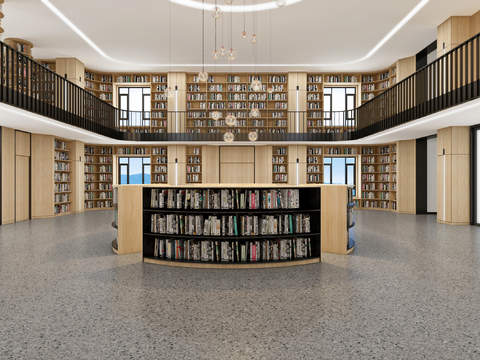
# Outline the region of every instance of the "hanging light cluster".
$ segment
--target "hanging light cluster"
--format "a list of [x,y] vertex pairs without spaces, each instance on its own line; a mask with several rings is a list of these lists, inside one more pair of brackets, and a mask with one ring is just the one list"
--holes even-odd
[[208,74],[205,70],[204,68],[205,62],[205,36],[204,32],[205,28],[205,12],[204,1],[206,0],[202,0],[202,51],[202,71],[199,72],[198,76],[198,80],[201,82],[207,82],[208,78]]

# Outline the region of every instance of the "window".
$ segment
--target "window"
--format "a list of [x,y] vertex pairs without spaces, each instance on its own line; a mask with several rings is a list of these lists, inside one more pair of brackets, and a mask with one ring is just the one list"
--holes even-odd
[[150,173],[150,157],[119,157],[119,185],[130,184],[151,184]]
[[354,126],[356,101],[356,87],[324,87],[324,114],[326,122],[326,125],[333,126],[346,126],[350,127]]
[[119,87],[119,107],[121,111],[120,114],[120,126],[150,126],[150,113],[151,109],[150,94],[150,88],[140,87]]
[[356,185],[356,157],[324,157],[324,184],[340,184],[353,185],[353,197],[356,193],[355,185]]

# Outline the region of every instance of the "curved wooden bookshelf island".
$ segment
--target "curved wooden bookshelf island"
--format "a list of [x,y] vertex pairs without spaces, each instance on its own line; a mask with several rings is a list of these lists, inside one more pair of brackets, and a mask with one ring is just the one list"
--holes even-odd
[[172,266],[203,268],[264,268],[301,265],[321,262],[321,252],[347,254],[353,250],[352,241],[349,237],[349,229],[352,225],[347,224],[347,209],[349,202],[349,187],[342,185],[309,185],[295,186],[284,184],[224,184],[172,185],[155,184],[151,185],[118,185],[118,254],[141,252],[143,262]]

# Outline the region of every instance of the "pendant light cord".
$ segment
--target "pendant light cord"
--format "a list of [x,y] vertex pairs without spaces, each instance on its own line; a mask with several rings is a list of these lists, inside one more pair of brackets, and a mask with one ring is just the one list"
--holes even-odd
[[202,71],[204,71],[205,56],[204,53],[204,44],[205,40],[204,33],[204,15],[205,11],[204,2],[206,0],[202,0]]

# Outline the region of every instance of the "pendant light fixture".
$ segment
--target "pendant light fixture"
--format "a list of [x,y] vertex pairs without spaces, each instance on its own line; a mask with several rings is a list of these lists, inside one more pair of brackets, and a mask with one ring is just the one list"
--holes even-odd
[[215,110],[212,114],[212,119],[215,120],[215,121],[220,119],[221,115],[219,111]]
[[[257,18],[256,12],[252,12],[252,24],[253,22],[252,29],[253,27],[252,35],[250,39],[253,44],[255,44],[257,43],[259,39],[258,39],[256,23],[256,16]],[[256,0],[253,0],[254,4],[255,8],[256,6]]]
[[244,15],[243,13],[244,17],[244,31],[242,33],[242,38],[245,39],[246,39],[247,35],[246,30],[246,19],[245,2],[247,0],[244,0]]
[[287,1],[288,0],[276,0],[276,4],[278,7],[282,7],[286,5]]
[[204,30],[205,30],[204,22],[205,9],[204,4],[205,0],[202,0],[202,51],[202,71],[199,72],[198,77],[199,81],[202,82],[207,82],[208,78],[208,74],[205,70],[205,42]]
[[[230,49],[227,53],[227,58],[231,61],[235,60],[236,56],[237,58],[237,54],[236,52],[233,48],[233,34],[232,36],[233,29],[232,31],[233,23],[233,13],[234,12],[230,11],[229,16],[230,18],[230,26],[229,30],[230,44]],[[232,10],[231,6],[232,6],[230,1],[230,9],[231,11]]]
[[[269,32],[270,48],[269,47],[270,55],[270,73],[272,72],[271,70],[272,66],[271,61],[272,63],[272,55],[271,57],[272,51],[272,22],[271,7],[270,10],[270,22],[269,24],[270,28]],[[267,89],[268,94],[272,94],[274,91],[274,85],[272,84],[270,84]],[[271,100],[275,100],[273,99],[268,99]]]
[[231,127],[232,126],[234,126],[236,122],[236,118],[234,114],[230,113],[226,116],[226,118],[225,120],[227,125]]
[[224,27],[223,16],[222,18],[222,45],[219,52],[220,54],[220,56],[225,57],[227,53],[227,49],[223,46],[224,42]]
[[224,141],[228,143],[230,143],[234,141],[234,134],[229,131],[227,131],[224,135]]
[[[214,60],[218,60],[220,56],[220,54],[217,50],[217,18],[215,18],[214,22],[215,26],[214,29],[215,35],[214,33],[215,42],[215,46],[214,51],[213,51],[211,56]],[[216,1],[218,0],[215,0],[215,4],[216,6]]]
[[[171,20],[170,1],[169,4],[169,10],[168,8],[169,16],[169,29],[168,33],[169,39],[169,70],[170,72],[171,56],[171,29],[170,31],[171,24]],[[168,99],[169,98],[173,98],[175,95],[175,91],[171,86],[167,86],[167,87],[164,91],[164,97]]]
[[252,140],[252,142],[257,140],[258,138],[258,133],[255,131],[250,131],[248,137],[251,142]]
[[215,6],[212,11],[212,17],[213,15],[214,19],[218,19],[220,18],[222,14],[222,10],[217,6],[217,0],[215,0]]
[[225,0],[223,1],[227,4],[232,4],[233,2],[233,0]]

